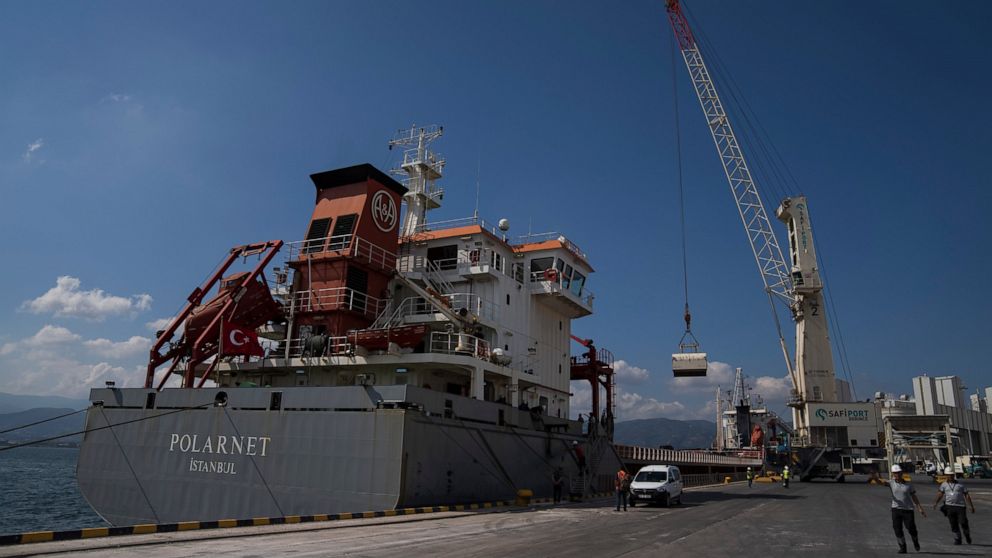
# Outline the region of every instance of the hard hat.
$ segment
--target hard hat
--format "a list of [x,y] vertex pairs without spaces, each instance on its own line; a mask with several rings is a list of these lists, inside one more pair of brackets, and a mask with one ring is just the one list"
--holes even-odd
[[572,445],[575,446],[579,445],[578,444],[578,442],[576,441],[572,441]]
[[944,469],[944,474],[949,475],[953,475],[954,473],[954,472],[953,468],[949,467],[948,467]]
[[749,471],[752,470],[752,467],[748,466],[750,467],[747,467],[747,471],[748,469]]
[[891,472],[894,473],[898,473],[902,472],[902,471],[901,467],[897,464],[898,465],[893,465],[891,468]]
[[786,466],[785,465],[784,470],[789,470],[789,468],[790,467]]

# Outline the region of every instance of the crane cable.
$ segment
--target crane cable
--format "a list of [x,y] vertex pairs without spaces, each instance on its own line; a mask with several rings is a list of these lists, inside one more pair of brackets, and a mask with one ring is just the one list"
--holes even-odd
[[[684,294],[684,319],[686,328],[679,345],[681,353],[688,347],[693,352],[698,351],[698,343],[691,331],[691,314],[689,309],[688,292],[687,241],[685,214],[684,192],[681,147],[680,116],[679,109],[677,79],[678,74],[675,53],[674,37],[670,36],[671,68],[672,78],[671,76],[674,121],[677,177],[679,192],[678,196],[680,220]],[[687,337],[691,342],[686,343]]]
[[[707,52],[705,58],[714,63],[710,70],[714,79],[721,81],[729,96],[725,98],[728,109],[741,117],[742,127],[736,130],[744,137],[748,145],[753,147],[754,176],[776,196],[781,199],[799,194],[801,190],[798,180],[760,120],[727,66],[723,61],[712,43],[687,6],[681,5],[687,19],[691,22],[699,50]],[[850,363],[836,306],[831,293],[823,253],[814,235],[814,246],[818,256],[819,269],[824,279],[824,300],[828,317],[828,323],[834,337],[838,342],[833,348],[837,353],[840,366],[852,390],[853,399],[857,400],[854,372]],[[778,321],[775,304],[772,309]]]

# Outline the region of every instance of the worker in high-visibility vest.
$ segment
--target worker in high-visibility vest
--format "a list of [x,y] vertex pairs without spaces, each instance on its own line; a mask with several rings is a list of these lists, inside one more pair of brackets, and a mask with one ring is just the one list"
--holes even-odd
[[753,471],[751,467],[747,467],[746,474],[746,478],[749,488],[752,486],[754,475]]
[[785,466],[783,470],[782,476],[783,480],[783,485],[785,488],[789,488],[790,471],[788,466]]

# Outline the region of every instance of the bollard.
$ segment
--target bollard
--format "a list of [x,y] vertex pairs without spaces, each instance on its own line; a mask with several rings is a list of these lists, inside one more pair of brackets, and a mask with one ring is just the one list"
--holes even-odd
[[725,475],[723,484],[730,484],[731,482],[731,476],[726,476]]
[[525,506],[529,505],[530,501],[533,496],[533,492],[529,489],[519,489],[516,493],[515,505],[520,506]]

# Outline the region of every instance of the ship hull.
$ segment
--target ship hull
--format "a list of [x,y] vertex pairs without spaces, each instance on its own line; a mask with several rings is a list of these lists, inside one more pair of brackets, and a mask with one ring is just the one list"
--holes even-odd
[[606,440],[586,441],[575,424],[492,403],[406,386],[352,387],[255,388],[179,390],[93,389],[77,471],[81,492],[96,512],[113,525],[339,513],[512,499],[518,489],[529,489],[539,496],[550,496],[552,471],[560,466],[566,477],[580,478],[571,442],[583,443],[593,469],[587,476],[590,491],[607,490],[611,471],[620,466],[618,457]]

